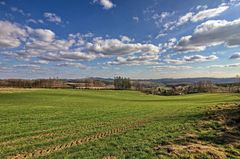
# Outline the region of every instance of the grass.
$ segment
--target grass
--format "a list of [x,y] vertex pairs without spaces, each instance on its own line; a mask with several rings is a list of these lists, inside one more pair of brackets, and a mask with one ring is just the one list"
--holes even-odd
[[[215,129],[204,128],[199,126],[200,121],[205,121],[206,114],[212,109],[215,104],[238,102],[240,98],[239,94],[197,94],[182,96],[172,96],[170,97],[146,95],[135,91],[73,90],[40,90],[24,91],[11,89],[10,94],[6,89],[0,93],[0,158],[6,158],[19,154],[23,154],[30,158],[33,153],[39,158],[102,158],[109,156],[120,158],[179,158],[175,150],[171,155],[165,148],[166,144],[180,144],[184,141],[176,140],[182,137],[185,141],[189,137],[185,135],[192,133],[196,136],[207,138],[213,136],[220,131],[214,130],[222,130],[221,126],[217,125],[215,120],[208,124]],[[240,152],[238,148],[234,147],[226,147],[224,144],[210,143],[211,145],[230,153],[235,152],[236,155],[232,155],[231,158],[235,158]],[[206,152],[199,157],[211,158],[212,154]],[[188,153],[183,156],[191,158],[191,154]],[[85,139],[82,144],[77,143],[81,139]],[[66,145],[74,141],[74,145]],[[103,135],[100,134],[105,132],[110,132]],[[65,144],[66,147],[58,147]],[[87,138],[93,136],[97,138]],[[207,131],[211,131],[208,133],[203,133]]]

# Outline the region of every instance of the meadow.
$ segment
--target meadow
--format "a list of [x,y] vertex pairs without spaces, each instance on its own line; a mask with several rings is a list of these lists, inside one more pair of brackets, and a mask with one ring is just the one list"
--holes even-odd
[[[0,92],[0,158],[57,158],[102,159],[127,158],[131,159],[136,158],[179,158],[183,157],[188,158],[239,158],[240,154],[239,133],[239,127],[235,127],[236,123],[231,125],[225,121],[237,122],[238,116],[231,121],[228,115],[233,116],[239,114],[239,108],[240,94],[196,94],[180,96],[160,96],[148,95],[134,91],[94,90],[34,89],[23,90],[15,89],[5,89]],[[229,138],[224,137],[227,133]]]

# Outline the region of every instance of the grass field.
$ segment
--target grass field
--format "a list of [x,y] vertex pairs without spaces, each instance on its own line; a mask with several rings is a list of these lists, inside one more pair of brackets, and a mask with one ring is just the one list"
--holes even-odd
[[[133,91],[121,91],[67,90],[15,90],[7,91],[6,89],[0,93],[0,158],[12,158],[16,157],[21,158],[78,158],[82,159],[89,158],[132,158],[178,158],[182,157],[191,158],[197,157],[202,158],[239,158],[240,154],[239,133],[239,127],[236,128],[234,124],[225,123],[230,113],[232,117],[240,112],[238,104],[229,104],[240,102],[240,94],[197,94],[182,96],[171,96],[171,97],[147,95]],[[229,133],[231,135],[227,141],[219,137]]]

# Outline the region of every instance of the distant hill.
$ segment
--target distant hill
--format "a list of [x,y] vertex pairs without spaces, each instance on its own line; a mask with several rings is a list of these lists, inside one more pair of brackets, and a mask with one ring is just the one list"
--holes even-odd
[[190,84],[195,83],[201,81],[210,81],[216,84],[230,83],[234,83],[238,81],[237,80],[236,78],[184,78],[174,79],[170,78],[167,78],[163,79],[153,79],[149,81],[160,83],[167,84]]
[[[166,84],[170,85],[179,84],[190,84],[195,83],[201,81],[210,81],[216,84],[231,83],[236,83],[237,81],[237,79],[235,78],[211,78],[201,77],[199,78],[170,78],[154,79],[134,79],[134,81],[146,81],[150,82]],[[92,77],[97,80],[104,81],[112,82],[114,80],[111,78],[104,78]]]

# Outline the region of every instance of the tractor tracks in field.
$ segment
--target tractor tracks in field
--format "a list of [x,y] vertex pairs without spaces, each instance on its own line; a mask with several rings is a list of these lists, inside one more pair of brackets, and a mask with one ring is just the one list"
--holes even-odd
[[144,121],[139,121],[137,122],[124,127],[114,128],[110,130],[102,132],[97,133],[93,135],[84,137],[79,139],[75,140],[62,144],[53,146],[46,148],[36,150],[32,152],[30,152],[14,155],[16,156],[10,156],[6,158],[8,159],[22,159],[35,158],[48,155],[49,154],[63,150],[74,146],[83,145],[101,139],[112,136],[113,135],[123,133],[129,131],[127,130],[132,130],[140,127],[145,125],[145,124],[149,122],[148,120],[142,120]]
[[[30,136],[20,137],[13,140],[4,141],[0,141],[0,146],[10,146],[14,144],[18,144],[16,143],[23,141],[27,141],[37,139],[41,139],[45,137],[55,137],[59,135],[59,134],[63,134],[69,132],[69,128],[71,127],[68,127],[68,129],[63,129],[59,131],[50,132],[42,131],[43,132],[42,134],[38,134]],[[84,126],[74,130],[75,131],[84,131],[90,129],[92,130],[97,128],[101,126],[106,126],[106,124],[105,123],[101,123],[97,125],[92,125]]]
[[[67,129],[55,129],[56,131],[51,132],[51,130],[55,130],[53,129],[45,130],[41,132],[40,130],[36,135],[28,136],[19,137],[15,139],[4,141],[0,141],[0,146],[4,146],[6,147],[19,144],[19,142],[24,142],[32,140],[39,140],[44,139],[49,137],[53,139],[56,137],[58,137],[63,134],[69,133],[69,129],[71,129],[71,127],[67,127]],[[103,122],[93,125],[86,125],[79,128],[72,130],[76,133],[73,134],[76,134],[80,132],[81,131],[91,130],[96,130],[101,127],[106,127],[111,126],[114,124],[111,122]],[[129,124],[129,122],[127,122],[123,124]],[[40,132],[41,134],[39,134]],[[49,138],[48,140],[50,140]]]

